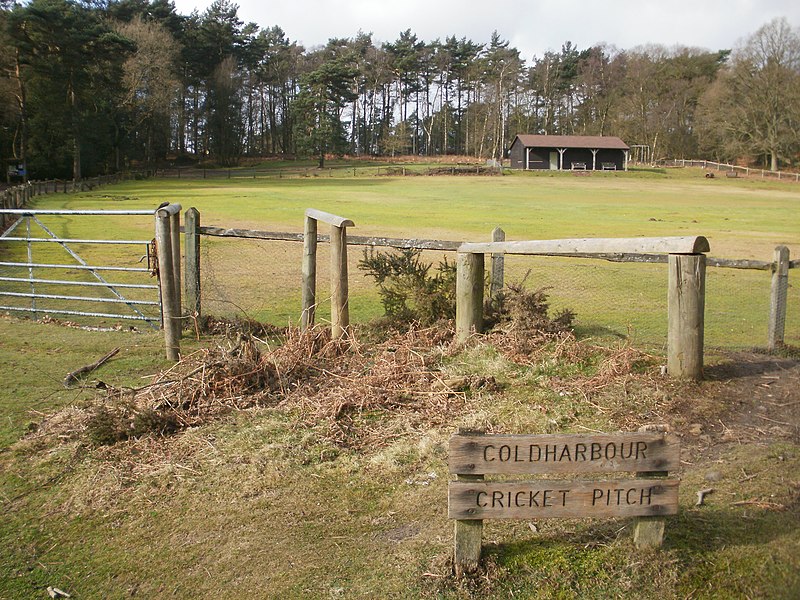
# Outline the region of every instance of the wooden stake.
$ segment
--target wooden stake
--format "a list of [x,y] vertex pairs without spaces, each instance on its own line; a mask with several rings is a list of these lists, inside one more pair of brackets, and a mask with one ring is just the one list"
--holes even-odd
[[457,257],[456,305],[456,338],[458,342],[465,342],[473,332],[481,332],[483,316],[483,295],[484,257],[483,253],[459,253]]
[[668,263],[669,267],[668,302],[668,346],[667,371],[673,377],[698,380],[702,378],[703,372],[704,320],[705,285],[705,254],[670,254]]
[[[504,253],[493,253],[492,258],[490,297],[495,298],[504,287]],[[492,242],[501,242],[505,241],[505,233],[502,228],[496,227],[492,233]]]
[[347,334],[349,326],[348,281],[347,248],[347,241],[346,226],[339,227],[331,225],[331,282],[332,304],[331,309],[332,339],[338,339]]
[[784,344],[785,326],[786,319],[790,254],[789,248],[785,246],[777,246],[775,250],[771,288],[770,315],[768,334],[768,349],[772,352]]
[[305,219],[304,238],[304,249],[302,267],[302,302],[301,327],[305,329],[313,325],[315,318],[316,292],[316,264],[317,242],[317,220],[307,215]]
[[185,212],[185,230],[184,243],[185,251],[184,298],[186,314],[193,316],[198,320],[201,314],[200,254],[200,213],[196,208],[192,207]]
[[180,349],[180,343],[179,328],[175,326],[175,322],[180,320],[180,307],[175,289],[176,283],[173,270],[174,266],[172,250],[171,218],[169,212],[164,209],[159,209],[156,214],[156,240],[159,269],[159,279],[161,291],[163,323],[165,338],[165,347],[167,360],[179,361]]

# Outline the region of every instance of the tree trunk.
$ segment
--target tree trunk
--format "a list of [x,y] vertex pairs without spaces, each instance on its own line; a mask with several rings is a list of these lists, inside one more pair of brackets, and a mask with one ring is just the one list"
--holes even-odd
[[69,95],[71,106],[71,110],[73,146],[73,180],[77,182],[81,180],[81,163],[80,140],[79,131],[80,127],[77,100],[75,93],[74,86],[70,82]]
[[16,50],[15,71],[18,84],[18,100],[20,112],[20,152],[19,159],[22,164],[24,170],[23,181],[28,182],[27,161],[28,135],[27,102],[26,91],[21,75],[19,56],[19,50]]

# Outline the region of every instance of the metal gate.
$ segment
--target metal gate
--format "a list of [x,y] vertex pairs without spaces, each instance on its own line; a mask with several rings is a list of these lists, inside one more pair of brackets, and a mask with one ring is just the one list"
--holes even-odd
[[[108,239],[120,221],[133,217],[149,217],[145,231],[152,231],[155,210],[63,210],[1,209],[0,216],[3,225],[10,221],[8,228],[0,235],[0,310],[33,314],[34,318],[51,315],[143,321],[157,330],[161,323],[161,307],[158,278],[152,279],[155,274],[154,240]],[[70,232],[76,229],[80,237],[71,237]],[[131,223],[124,223],[126,232]],[[143,227],[141,221],[134,226]]]

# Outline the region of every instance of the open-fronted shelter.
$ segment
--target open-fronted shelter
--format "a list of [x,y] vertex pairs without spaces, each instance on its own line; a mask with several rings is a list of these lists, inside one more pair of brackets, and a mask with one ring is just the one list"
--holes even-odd
[[521,135],[517,135],[511,145],[509,154],[512,168],[526,170],[627,170],[629,147],[619,137],[603,136]]

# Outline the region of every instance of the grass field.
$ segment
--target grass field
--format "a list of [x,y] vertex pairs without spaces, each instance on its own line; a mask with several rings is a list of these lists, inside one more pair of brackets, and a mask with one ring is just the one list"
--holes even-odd
[[[502,226],[509,240],[581,237],[614,237],[706,235],[714,257],[771,261],[775,245],[788,245],[794,258],[800,254],[800,185],[749,179],[706,179],[700,169],[645,170],[578,177],[571,174],[514,174],[501,177],[353,177],[347,168],[329,171],[333,176],[284,178],[136,181],[83,194],[46,196],[37,200],[37,206],[56,208],[150,208],[166,201],[199,208],[203,225],[302,232],[304,209],[311,207],[345,216],[356,223],[353,234],[477,241],[488,240],[493,227]],[[656,351],[662,349],[666,325],[666,268],[662,265],[621,265],[603,261],[524,257],[508,257],[507,281],[525,280],[529,287],[547,287],[554,308],[570,308],[577,313],[579,330],[594,335],[625,336]],[[252,318],[281,325],[298,322],[300,300],[299,275],[302,252],[301,244],[205,237],[202,258],[204,311],[211,314]],[[710,268],[707,299],[707,340],[709,347],[740,348],[763,346],[766,342],[770,273]],[[361,249],[350,248],[351,314],[355,322],[368,320],[382,313],[375,286],[357,267]],[[115,231],[114,236],[152,237],[152,223],[146,219],[117,218],[108,227],[90,219],[51,222],[62,234],[77,238],[100,226]],[[786,343],[800,344],[800,296],[791,293]],[[329,261],[324,244],[319,257],[319,298],[326,299]],[[426,252],[426,258],[434,263],[443,259],[442,253]],[[330,312],[323,300],[318,316],[324,320]]]
[[[374,435],[361,444],[336,443],[330,436],[330,417],[299,405],[263,404],[166,437],[144,437],[106,446],[92,444],[81,427],[68,427],[71,417],[104,398],[103,386],[145,387],[170,366],[162,357],[162,336],[145,328],[95,332],[8,317],[0,318],[0,598],[45,598],[50,585],[82,598],[443,598],[795,598],[800,597],[798,507],[800,459],[796,437],[796,396],[779,396],[777,382],[790,365],[753,364],[752,396],[763,395],[764,405],[754,406],[744,391],[731,400],[738,379],[721,371],[703,384],[673,382],[657,377],[665,319],[666,274],[663,266],[515,257],[508,260],[509,279],[527,277],[528,286],[550,286],[552,305],[576,307],[581,334],[604,344],[571,354],[558,345],[544,349],[536,364],[515,364],[497,348],[481,345],[458,350],[428,348],[442,377],[494,376],[498,389],[457,394],[444,403],[441,416],[428,406],[421,414],[364,408],[353,413],[353,427]],[[456,177],[338,177],[131,182],[86,193],[37,198],[40,208],[151,208],[166,200],[199,208],[204,225],[302,232],[303,210],[310,206],[354,219],[356,234],[484,241],[499,224],[511,239],[699,234],[709,237],[713,256],[770,260],[775,244],[789,244],[795,259],[800,253],[800,186],[749,180],[705,180],[700,171],[645,171],[585,177],[517,174],[490,178]],[[447,439],[456,427],[481,427],[500,432],[612,431],[668,421],[684,440],[680,514],[668,521],[665,547],[659,552],[640,552],[631,545],[631,520],[487,521],[484,534],[484,564],[478,576],[457,581],[450,572],[452,524],[446,517]],[[297,321],[300,244],[204,239],[204,291],[207,310],[229,316],[247,315],[282,323]],[[769,273],[714,270],[708,275],[708,343],[723,348],[764,345]],[[73,219],[59,233],[80,237],[97,227],[112,237],[150,239],[153,222],[118,220],[114,228]],[[356,271],[357,253],[352,253],[352,313],[359,322],[381,313],[374,285]],[[63,388],[63,375],[116,347],[122,352],[78,387]],[[608,342],[620,336],[655,352],[614,373],[614,357],[632,355],[627,346]],[[793,281],[788,342],[800,346],[800,301]],[[186,335],[184,354],[234,341]],[[364,371],[349,375],[352,386],[385,358],[364,346]],[[716,488],[705,507],[695,507],[697,489]],[[755,425],[734,423],[733,410],[752,415]],[[318,276],[326,279],[325,255]]]

